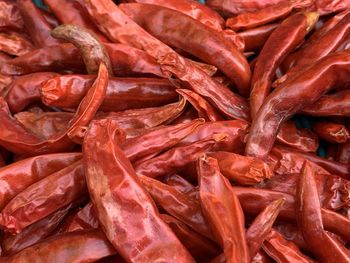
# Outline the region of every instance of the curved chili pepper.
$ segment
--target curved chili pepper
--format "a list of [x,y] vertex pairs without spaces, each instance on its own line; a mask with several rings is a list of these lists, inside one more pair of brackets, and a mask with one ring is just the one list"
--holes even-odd
[[302,110],[303,114],[314,116],[345,116],[350,117],[349,105],[350,101],[350,91],[344,90],[345,91],[340,91],[333,94],[325,95],[323,96],[313,104],[306,107]]
[[45,3],[59,20],[63,24],[70,24],[82,27],[94,32],[98,37],[101,41],[105,42],[108,40],[103,35],[91,21],[87,12],[84,8],[79,1],[73,0],[44,0]]
[[295,124],[295,123],[291,121],[287,121],[281,125],[281,127],[278,133],[276,138],[277,142],[283,144],[301,151],[308,152],[316,152],[319,146],[318,136],[309,129],[298,129]]
[[75,214],[69,223],[64,230],[64,232],[71,232],[79,230],[83,230],[94,229],[99,227],[99,223],[92,203],[91,202],[86,205],[79,211]]
[[155,157],[148,160],[142,161],[134,165],[136,173],[140,175],[148,176],[154,178],[168,174],[176,172],[188,164],[195,161],[202,155],[207,152],[211,150],[216,143],[226,139],[226,134],[216,134],[216,135],[208,137],[188,145],[175,147]]
[[190,227],[198,233],[212,240],[213,238],[211,231],[207,222],[202,213],[200,205],[198,199],[188,194],[185,194],[174,187],[165,184],[157,180],[143,175],[139,175],[140,180],[145,188],[152,197],[157,204],[161,207],[168,213]]
[[259,52],[271,34],[279,25],[278,23],[273,23],[275,24],[270,24],[263,26],[255,28],[240,32],[238,34],[243,40],[245,44],[244,51],[248,51]]
[[22,35],[18,34],[12,32],[8,34],[4,33],[0,33],[0,49],[1,51],[11,55],[20,56],[30,52],[34,50],[34,48],[31,42],[26,38]]
[[83,147],[85,172],[89,193],[97,213],[98,218],[101,225],[109,240],[125,260],[135,262],[152,262],[160,260],[166,262],[194,262],[192,258],[167,225],[162,221],[154,204],[139,182],[130,162],[125,156],[122,151],[115,142],[117,129],[116,123],[110,120],[92,121],[92,123],[85,137]]
[[175,234],[188,250],[197,262],[210,262],[212,258],[219,254],[220,251],[217,245],[213,242],[207,239],[190,228],[188,226],[177,219],[169,215],[165,214],[161,214],[160,216],[165,223],[167,223]]
[[326,121],[320,121],[315,123],[314,123],[312,128],[320,137],[330,142],[335,143],[345,143],[349,138],[349,132],[346,128],[345,125],[330,122]]
[[203,213],[208,221],[215,237],[222,248],[224,252],[227,262],[237,263],[240,262],[250,262],[249,252],[246,241],[244,222],[244,215],[238,199],[228,180],[220,173],[219,166],[216,159],[206,156],[202,156],[197,163],[200,200]]
[[186,100],[198,111],[199,117],[206,119],[208,121],[219,121],[224,119],[218,114],[218,113],[207,101],[198,94],[190,90],[186,89],[177,89],[176,92],[178,93]]
[[86,194],[86,186],[82,162],[81,160],[59,171],[48,176],[33,184],[20,193],[9,202],[2,210],[0,216],[0,224],[5,231],[13,233],[19,233],[26,227],[40,220],[53,213],[77,199]]
[[[320,202],[314,177],[314,172],[307,162],[305,161],[302,172],[300,175],[297,189],[296,202],[296,214],[297,222],[301,229],[304,238],[308,246],[318,259],[322,262],[328,262],[332,261],[343,262],[350,262],[350,252],[330,236],[324,229],[322,219]],[[326,249],[319,249],[326,245]]]
[[277,68],[281,64],[285,57],[301,43],[308,32],[311,30],[318,19],[319,14],[312,12],[308,13],[298,13],[289,17],[280,24],[271,34],[267,40],[258,57],[254,69],[251,86],[250,102],[252,119],[254,119],[258,111],[269,93],[274,75]]
[[252,156],[257,156],[261,157],[266,156],[271,149],[280,126],[286,119],[306,106],[315,102],[324,94],[331,89],[341,85],[347,82],[350,75],[348,68],[350,61],[350,51],[344,51],[331,54],[322,59],[302,72],[290,81],[286,81],[280,86],[267,98],[259,111],[259,113],[253,121],[247,143],[246,150],[246,154]]
[[23,19],[19,11],[18,5],[16,2],[8,1],[0,1],[0,29],[1,31],[12,30],[20,31],[23,29],[24,25]]
[[106,66],[108,71],[111,77],[113,75],[111,61],[105,47],[99,42],[98,38],[92,31],[88,31],[78,26],[72,25],[61,25],[52,30],[51,33],[52,36],[58,39],[62,39],[72,43],[74,45],[79,49],[82,55],[88,74],[97,74],[99,67],[100,63],[102,63]]
[[41,241],[50,235],[57,227],[70,210],[71,206],[72,205],[68,205],[68,206],[62,209],[31,225],[25,229],[20,233],[16,235],[6,234],[4,236],[1,243],[2,251],[2,256],[16,253]]
[[194,189],[194,186],[192,184],[182,177],[176,174],[170,174],[172,175],[167,175],[162,178],[162,181],[166,184],[173,187],[177,190],[186,194],[190,192]]
[[23,18],[25,30],[26,30],[36,47],[41,47],[57,45],[61,42],[51,37],[50,32],[52,28],[51,27],[44,17],[39,8],[37,8],[31,0],[19,0],[18,3],[18,7]]
[[254,220],[246,232],[247,243],[249,250],[250,258],[254,258],[260,249],[264,241],[270,232],[275,221],[284,203],[284,199],[278,199],[269,205],[261,212],[259,214]]
[[221,16],[211,9],[202,4],[192,0],[131,0],[126,2],[134,2],[139,3],[150,4],[167,7],[167,8],[172,9],[187,15],[207,26],[217,31],[222,31],[223,25],[224,27],[225,22]]
[[0,124],[5,126],[9,130],[0,134],[0,144],[16,153],[23,154],[36,154],[52,152],[63,151],[68,148],[68,149],[72,146],[72,142],[69,138],[69,134],[71,134],[79,127],[88,125],[91,120],[94,116],[102,102],[104,98],[108,83],[108,72],[104,64],[101,64],[99,73],[96,80],[80,104],[75,114],[69,123],[68,128],[58,133],[46,140],[43,140],[29,133],[17,122],[10,118],[8,108],[5,101],[0,98],[0,102],[2,102],[2,106],[0,114],[1,121]]
[[298,263],[310,263],[314,262],[314,261],[302,254],[299,250],[295,244],[289,241],[285,240],[281,234],[274,230],[272,230],[268,236],[266,240],[263,245],[263,249],[267,254],[278,262],[285,263],[293,262]]
[[[151,78],[110,78],[106,92],[106,96],[100,108],[103,111],[121,111],[125,110],[161,106],[176,101],[178,97],[174,88],[168,80]],[[59,76],[53,77],[41,86],[41,96],[42,100],[45,105],[63,108],[76,108],[93,82],[95,76],[85,75],[63,75]]]
[[252,12],[242,13],[232,18],[226,19],[226,26],[236,31],[254,28],[260,26],[267,24],[286,17],[294,10],[301,9],[305,8],[309,6],[313,3],[313,0],[303,0],[299,1],[291,0],[286,0],[273,5],[270,5],[261,9]]
[[39,72],[41,73],[36,73],[20,76],[13,80],[13,82],[7,86],[6,90],[4,91],[2,95],[5,99],[12,113],[16,113],[22,110],[30,104],[37,101],[40,101],[40,88],[44,82],[59,75],[57,73],[45,72]]
[[[241,53],[216,32],[210,29],[193,19],[187,16],[173,10],[157,6],[144,4],[121,4],[119,7],[139,25],[147,31],[165,43],[174,46],[192,54],[206,62],[217,67],[229,77],[233,80],[241,95],[247,96],[249,94],[250,74],[250,69],[247,61]],[[176,24],[169,22],[176,20]],[[189,32],[187,36],[185,32]]]
[[331,29],[316,41],[308,45],[303,49],[299,51],[295,60],[291,67],[284,76],[275,81],[274,85],[279,85],[288,79],[293,77],[293,75],[297,74],[306,67],[316,62],[322,58],[335,51],[342,43],[347,37],[350,31],[350,14],[348,14]]
[[136,161],[146,156],[154,155],[169,149],[174,146],[178,143],[184,138],[195,131],[197,127],[204,123],[204,119],[198,119],[191,122],[182,124],[167,126],[134,138],[128,140],[123,144],[121,144],[121,149],[122,147],[124,153],[128,158],[132,162]]
[[222,174],[227,178],[241,185],[253,185],[258,183],[266,179],[271,178],[273,174],[268,165],[263,161],[257,158],[242,156],[234,153],[219,151],[208,154],[212,157],[216,158]]
[[[86,231],[81,231],[66,233],[51,237],[33,246],[27,248],[11,256],[0,258],[3,263],[28,263],[32,262],[43,263],[51,262],[64,263],[68,262],[73,263],[88,262],[92,262],[110,255],[116,254],[116,252],[103,233],[99,230],[90,230]],[[124,262],[122,261],[113,261],[116,262]]]

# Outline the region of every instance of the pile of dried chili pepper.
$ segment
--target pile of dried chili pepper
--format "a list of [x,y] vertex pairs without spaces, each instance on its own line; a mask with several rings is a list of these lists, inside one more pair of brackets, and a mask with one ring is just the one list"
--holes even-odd
[[205,4],[192,0],[43,0],[43,6],[37,7],[32,0],[0,0],[0,263],[81,263],[86,262],[185,263],[189,262],[210,263],[313,263],[350,263],[350,100],[350,0],[207,0]]

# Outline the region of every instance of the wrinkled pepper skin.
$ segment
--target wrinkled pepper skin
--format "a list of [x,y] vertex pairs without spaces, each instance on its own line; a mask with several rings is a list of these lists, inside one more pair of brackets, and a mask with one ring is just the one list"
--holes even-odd
[[13,198],[18,194],[34,183],[68,166],[82,158],[82,153],[56,153],[54,154],[42,155],[22,160],[11,164],[0,169],[0,210]]
[[[304,238],[307,244],[310,249],[320,262],[350,262],[350,253],[347,248],[338,242],[324,230],[322,219],[320,200],[319,199],[316,185],[314,172],[308,162],[305,162],[298,182],[296,198],[296,214],[297,222],[302,232]],[[321,249],[325,246],[328,249]]]
[[249,250],[247,245],[244,224],[244,215],[238,199],[229,181],[220,173],[220,169],[216,159],[205,156],[200,157],[197,164],[199,187],[199,192],[201,207],[205,216],[209,223],[215,237],[222,248],[226,258],[226,262],[234,263],[243,262],[250,262]]
[[[92,123],[85,137],[83,147],[85,174],[90,195],[98,216],[99,221],[107,237],[123,258],[129,262],[194,262],[193,259],[170,229],[161,219],[155,205],[138,180],[136,175],[129,161],[125,156],[115,140],[115,135],[118,130],[116,123],[109,120],[100,120]],[[134,213],[137,212],[138,216]]]
[[271,149],[281,124],[288,118],[305,107],[314,103],[324,94],[331,89],[347,83],[350,78],[350,71],[348,66],[350,62],[350,51],[344,51],[331,54],[327,56],[303,71],[291,80],[285,82],[274,91],[271,95],[267,97],[264,103],[253,122],[250,131],[246,148],[246,154],[250,156],[265,157]]
[[0,258],[1,262],[8,263],[28,263],[32,262],[43,263],[51,262],[64,263],[68,262],[73,263],[92,262],[110,255],[116,254],[116,252],[103,233],[99,230],[90,230],[86,231],[79,231],[70,233],[66,233],[51,237],[33,246],[27,248],[11,256]]
[[99,225],[98,219],[92,203],[91,202],[86,205],[79,211],[75,214],[69,223],[64,230],[64,232],[71,232],[79,230],[98,229]]
[[20,56],[30,52],[34,50],[34,47],[32,43],[23,35],[17,34],[12,32],[10,33],[0,33],[0,51],[4,52],[11,55]]
[[307,33],[311,30],[318,19],[318,14],[311,12],[309,13],[298,13],[286,19],[273,31],[267,40],[258,57],[255,65],[252,79],[250,97],[250,103],[252,119],[254,119],[258,111],[263,104],[265,99],[269,94],[273,78],[276,70],[289,53],[297,47],[304,39]]
[[325,121],[321,121],[314,123],[313,128],[313,130],[322,138],[332,143],[345,143],[349,138],[349,132],[345,126],[346,125]]
[[21,14],[20,13],[17,3],[16,3],[12,1],[7,1],[4,0],[0,1],[0,30],[2,31],[11,30],[22,31],[24,27],[24,22]]
[[[161,106],[176,101],[178,97],[174,88],[168,80],[152,78],[110,78],[106,92],[106,96],[100,108],[103,111],[121,111],[129,109],[134,109]],[[40,92],[43,103],[50,106],[65,108],[76,108],[90,87],[94,80],[94,76],[90,75],[65,75],[57,76],[53,77],[41,86]]]
[[229,77],[233,80],[241,95],[245,96],[249,95],[250,74],[250,69],[247,61],[241,53],[219,34],[187,16],[175,11],[157,6],[144,4],[123,4],[119,7],[138,24],[151,34],[167,44],[181,49],[195,56],[208,63],[217,67]]

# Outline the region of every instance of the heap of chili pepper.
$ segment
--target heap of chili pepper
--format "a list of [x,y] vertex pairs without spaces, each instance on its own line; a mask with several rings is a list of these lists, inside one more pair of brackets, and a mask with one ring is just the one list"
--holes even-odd
[[39,8],[30,0],[0,0],[0,262],[9,263],[41,262],[64,263],[98,262],[231,263],[305,262],[337,263],[350,262],[350,105],[350,0],[207,0],[205,4],[192,0],[44,0],[45,8]]

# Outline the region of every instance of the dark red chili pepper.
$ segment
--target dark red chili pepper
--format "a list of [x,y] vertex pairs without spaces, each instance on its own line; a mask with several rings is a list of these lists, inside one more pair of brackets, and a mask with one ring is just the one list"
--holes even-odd
[[315,123],[314,123],[312,128],[320,137],[332,143],[345,143],[349,138],[349,132],[345,126],[345,125],[330,122],[326,121],[319,121]]
[[97,228],[99,227],[99,223],[92,203],[91,202],[86,205],[79,211],[75,214],[69,223],[64,230],[66,232],[71,232],[79,230],[86,230],[90,229]]
[[161,219],[153,202],[142,187],[129,161],[118,146],[116,140],[116,133],[118,128],[115,122],[108,120],[94,121],[88,131],[83,144],[85,175],[87,182],[89,193],[97,213],[100,224],[107,237],[123,258],[128,261],[147,262],[152,262],[160,260],[167,262],[194,262],[190,255],[166,224]]

